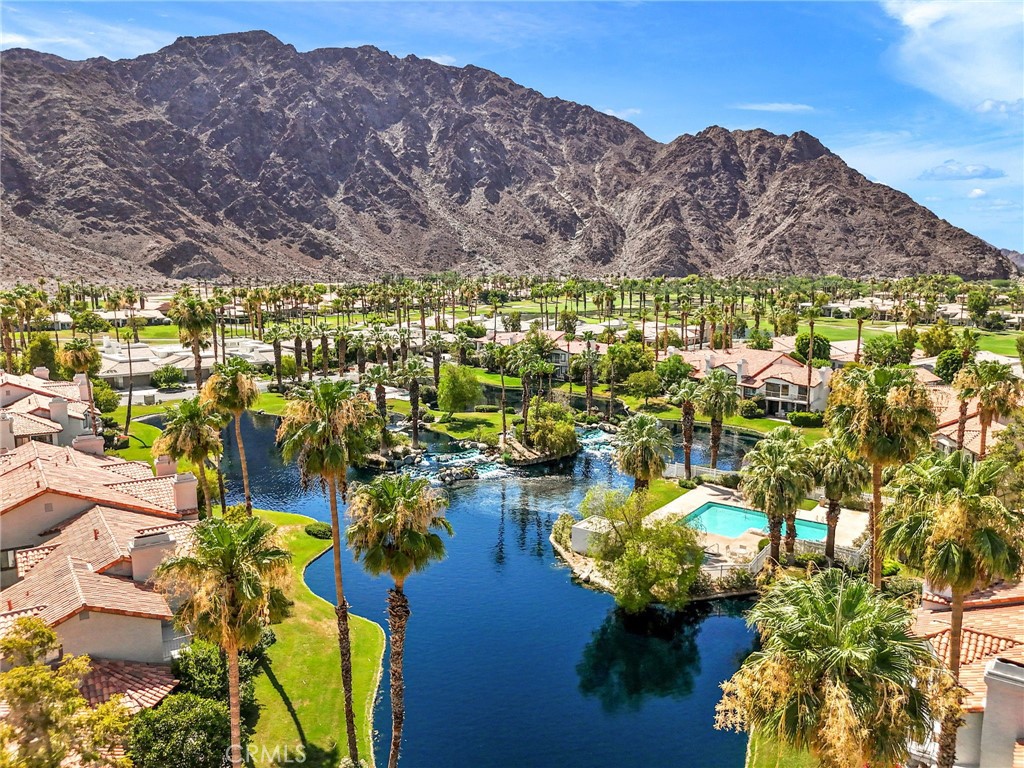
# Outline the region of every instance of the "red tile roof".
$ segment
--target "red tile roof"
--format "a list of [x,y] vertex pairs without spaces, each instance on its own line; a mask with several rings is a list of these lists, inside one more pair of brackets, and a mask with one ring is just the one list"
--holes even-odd
[[40,606],[33,606],[27,608],[11,610],[0,612],[0,637],[5,636],[10,630],[18,619],[35,616],[38,616],[40,612]]
[[43,418],[33,415],[16,411],[9,408],[0,408],[0,414],[5,414],[13,420],[13,434],[17,437],[32,437],[59,433],[64,430],[61,425]]
[[170,666],[118,660],[92,659],[90,673],[82,680],[81,693],[92,707],[109,701],[113,696],[121,696],[125,705],[133,715],[142,709],[154,707],[173,691],[178,682],[173,676]]

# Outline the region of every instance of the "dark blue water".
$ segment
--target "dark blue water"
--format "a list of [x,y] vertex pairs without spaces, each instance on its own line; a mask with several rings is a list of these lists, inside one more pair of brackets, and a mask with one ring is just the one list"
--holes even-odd
[[[578,457],[544,473],[514,476],[496,468],[484,471],[484,479],[451,490],[448,515],[457,533],[448,543],[448,559],[411,578],[406,586],[412,609],[406,645],[406,722],[402,758],[404,768],[460,766],[599,768],[606,766],[690,766],[738,768],[744,764],[745,737],[712,729],[720,682],[729,677],[752,647],[753,638],[741,619],[745,604],[703,605],[681,615],[640,620],[622,616],[610,596],[575,585],[547,541],[552,524],[561,512],[575,512],[588,487],[600,482],[627,488],[631,481],[613,468],[607,446],[591,443]],[[274,419],[247,419],[243,426],[255,505],[329,519],[326,501],[318,491],[302,491],[294,467],[283,467],[273,443]],[[355,612],[385,625],[385,595],[390,581],[368,577],[350,557],[344,560],[346,592]],[[385,765],[391,728],[386,669],[375,716],[377,765]],[[322,557],[308,568],[306,579],[314,591],[333,602],[332,560]],[[240,501],[241,487],[230,430],[227,460],[231,502]],[[729,463],[739,459],[728,449]]]

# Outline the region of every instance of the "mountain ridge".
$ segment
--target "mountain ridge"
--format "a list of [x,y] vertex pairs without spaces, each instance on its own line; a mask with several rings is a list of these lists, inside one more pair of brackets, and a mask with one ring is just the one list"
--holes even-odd
[[779,135],[763,130],[729,131],[716,125],[660,144],[632,124],[577,103],[543,95],[479,66],[451,67],[413,56],[399,58],[372,46],[316,49],[302,53],[263,30],[208,37],[183,37],[159,51],[132,59],[71,61],[25,49],[6,50],[0,57],[4,93],[2,183],[3,245],[12,274],[24,277],[81,267],[131,273],[138,279],[367,277],[387,272],[574,272],[582,274],[791,273],[895,276],[947,270],[969,277],[1005,277],[1015,269],[999,250],[932,214],[899,191],[869,181],[807,132]]

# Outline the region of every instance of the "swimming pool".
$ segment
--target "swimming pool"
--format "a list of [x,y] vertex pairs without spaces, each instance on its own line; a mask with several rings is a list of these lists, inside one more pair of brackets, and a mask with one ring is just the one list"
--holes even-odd
[[[706,532],[730,538],[735,538],[745,533],[752,528],[757,529],[767,534],[768,520],[763,513],[739,507],[713,502],[707,502],[686,517],[685,522]],[[827,534],[827,526],[822,523],[797,519],[797,538],[812,541],[824,541]]]

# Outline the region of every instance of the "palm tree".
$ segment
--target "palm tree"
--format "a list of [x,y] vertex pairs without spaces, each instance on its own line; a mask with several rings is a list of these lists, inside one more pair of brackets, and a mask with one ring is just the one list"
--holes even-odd
[[386,387],[390,382],[391,378],[391,374],[385,366],[379,364],[375,364],[368,369],[364,376],[361,377],[360,383],[374,386],[376,406],[381,420],[386,423],[387,417]]
[[976,363],[972,360],[965,363],[956,373],[951,384],[952,388],[958,399],[959,404],[958,423],[956,441],[956,450],[963,450],[966,436],[966,425],[969,415],[970,401],[976,397],[980,383]]
[[979,450],[978,454],[980,459],[984,459],[987,451],[987,435],[993,421],[997,418],[1004,418],[1010,415],[1019,407],[1024,396],[1024,384],[1014,374],[1010,365],[988,360],[975,363],[975,393],[978,399],[978,416],[981,429]]
[[746,455],[747,468],[742,481],[742,494],[747,501],[763,511],[769,522],[770,556],[775,562],[779,562],[782,523],[786,522],[786,545],[787,561],[790,565],[794,563],[796,534],[795,514],[801,501],[812,488],[813,480],[802,438],[789,432],[787,426],[771,432]]
[[[954,683],[959,683],[964,598],[974,589],[999,579],[1019,577],[1024,559],[1024,514],[1008,510],[995,494],[1007,466],[997,460],[983,460],[976,463],[967,451],[956,451],[948,456],[928,455],[900,468],[892,484],[894,501],[882,514],[880,541],[883,551],[901,558],[921,570],[932,588],[951,590],[949,667]],[[941,724],[938,766],[951,768],[955,755],[959,711]]]
[[882,503],[882,474],[885,467],[909,462],[929,444],[936,422],[928,392],[907,365],[894,367],[854,368],[842,369],[833,376],[826,417],[830,433],[848,453],[861,457],[871,466],[873,499],[869,519],[871,542],[871,582],[878,589],[881,585],[881,557],[878,545],[879,525]]
[[809,750],[822,768],[854,768],[901,765],[906,761],[909,742],[927,739],[933,720],[933,694],[942,689],[945,679],[926,641],[911,635],[912,618],[905,604],[885,598],[861,580],[850,577],[838,569],[829,569],[805,579],[782,579],[751,609],[746,621],[760,633],[761,646],[722,687],[724,692],[716,712],[716,728],[763,733],[783,745]]
[[687,480],[691,479],[691,464],[696,406],[699,394],[700,384],[696,380],[687,379],[673,386],[669,395],[670,402],[680,406],[680,414],[683,443],[685,476]]
[[710,467],[716,470],[724,419],[737,414],[739,399],[735,377],[725,369],[716,369],[706,373],[701,381],[697,394],[697,405],[700,411],[709,417],[711,426],[710,443]]
[[220,518],[209,518],[193,528],[189,553],[173,555],[161,563],[153,576],[161,589],[181,600],[175,614],[176,623],[191,628],[195,635],[220,646],[227,657],[231,740],[230,759],[233,766],[242,766],[242,739],[240,713],[239,652],[255,646],[267,624],[283,615],[286,605],[283,589],[288,577],[291,555],[277,544],[274,526],[258,518],[250,518],[233,524]]
[[411,358],[404,366],[400,373],[400,377],[409,392],[412,446],[414,449],[419,447],[420,396],[420,382],[430,376],[431,372],[427,365],[420,358]]
[[856,349],[854,359],[855,362],[860,363],[861,361],[862,331],[864,322],[871,318],[873,313],[871,309],[864,307],[856,307],[851,310],[850,317],[856,320],[857,326]]
[[410,574],[424,570],[430,563],[444,559],[446,546],[438,531],[452,535],[451,523],[442,515],[448,500],[429,486],[429,480],[400,475],[380,475],[370,483],[357,487],[349,512],[353,521],[347,530],[347,540],[357,560],[361,558],[366,571],[375,576],[389,573],[395,585],[388,593],[388,609],[392,719],[392,737],[388,764],[389,768],[397,768],[405,716],[403,659],[406,625],[411,614],[408,599],[404,592],[404,584]]
[[811,411],[811,382],[814,354],[814,328],[816,319],[820,316],[820,309],[812,304],[812,306],[805,309],[801,316],[807,321],[809,330],[809,344],[806,365],[807,410]]
[[653,415],[641,413],[633,416],[622,423],[614,440],[616,460],[623,472],[634,477],[634,491],[643,491],[649,488],[650,480],[662,477],[666,464],[666,460],[671,459],[673,454],[673,443],[671,434]]
[[188,343],[191,347],[194,360],[194,375],[197,389],[202,386],[202,370],[201,351],[207,344],[209,331],[216,324],[216,316],[209,304],[193,294],[189,289],[183,289],[172,298],[167,315],[178,326],[179,338],[182,344]]
[[330,327],[327,323],[320,323],[315,327],[314,334],[319,337],[320,343],[321,359],[321,372],[324,377],[329,375],[330,356],[329,353],[331,344],[330,340],[334,333],[334,329]]
[[272,344],[274,360],[274,368],[278,391],[283,390],[282,373],[282,342],[290,338],[290,333],[287,328],[279,324],[275,323],[269,326],[265,331],[264,336],[264,342],[268,341]]
[[246,509],[248,514],[252,514],[252,505],[247,462],[242,435],[240,419],[243,413],[254,406],[260,398],[260,392],[255,379],[255,369],[247,360],[233,356],[225,363],[216,364],[212,375],[203,388],[201,395],[202,401],[215,411],[232,417],[242,473]]
[[425,350],[430,352],[432,365],[435,390],[439,385],[441,362],[441,355],[447,346],[442,335],[439,333],[435,332],[426,339]]
[[828,438],[819,441],[810,447],[810,460],[812,472],[816,482],[822,487],[828,506],[826,514],[827,532],[825,547],[825,557],[832,561],[835,557],[835,543],[836,529],[841,511],[841,499],[853,493],[857,493],[867,486],[871,479],[870,469],[861,457],[851,455],[836,439]]
[[206,516],[212,517],[212,498],[205,470],[207,461],[213,458],[218,460],[223,450],[221,435],[222,419],[207,405],[202,403],[199,397],[181,400],[177,405],[167,407],[165,413],[165,425],[161,434],[154,442],[151,450],[154,457],[167,455],[176,460],[186,460],[196,467],[200,486],[204,496]]
[[339,493],[343,501],[346,495],[348,468],[362,460],[374,445],[378,422],[373,409],[365,396],[357,395],[354,385],[346,380],[322,380],[307,389],[299,389],[287,403],[277,434],[284,462],[297,462],[302,483],[308,486],[315,477],[326,491],[330,507],[333,542],[333,557],[336,597],[335,607],[345,703],[345,716],[349,754],[355,764],[359,765],[353,698],[351,639],[349,629],[348,606],[344,593],[341,559],[341,531],[338,506]]
[[100,357],[94,346],[86,339],[73,338],[66,342],[60,354],[60,359],[62,364],[76,373],[85,375],[88,389],[90,414],[92,425],[93,436],[98,436],[98,426],[91,377],[91,370],[98,369],[100,362]]
[[303,358],[303,342],[305,331],[303,326],[298,323],[291,323],[289,326],[289,335],[293,341],[293,354],[296,366],[296,380],[301,382],[304,367]]

